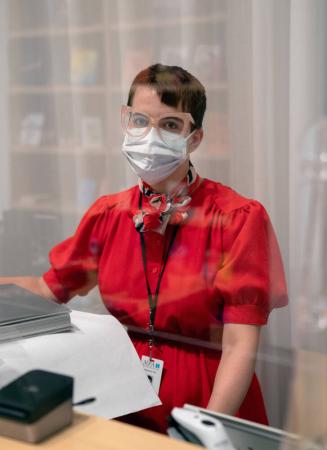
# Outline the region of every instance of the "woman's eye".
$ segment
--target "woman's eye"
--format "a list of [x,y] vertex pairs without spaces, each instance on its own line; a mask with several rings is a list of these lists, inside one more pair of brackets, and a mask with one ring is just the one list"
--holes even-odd
[[146,127],[148,125],[148,121],[146,117],[142,116],[133,116],[132,119],[133,126],[138,127]]
[[168,131],[172,132],[179,133],[183,130],[183,121],[176,118],[167,118],[161,122],[160,127],[161,128]]

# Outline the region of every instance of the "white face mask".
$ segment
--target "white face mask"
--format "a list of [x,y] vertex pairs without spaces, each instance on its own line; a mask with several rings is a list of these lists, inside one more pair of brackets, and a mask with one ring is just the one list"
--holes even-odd
[[169,145],[164,142],[158,134],[156,128],[151,128],[150,132],[144,137],[138,140],[126,134],[122,147],[122,152],[126,157],[135,173],[143,180],[150,185],[155,185],[170,176],[182,163],[188,159],[187,145],[187,141],[193,133],[193,132],[186,137],[180,136],[177,139],[175,134],[165,131],[166,140],[169,141],[169,135],[174,136]]

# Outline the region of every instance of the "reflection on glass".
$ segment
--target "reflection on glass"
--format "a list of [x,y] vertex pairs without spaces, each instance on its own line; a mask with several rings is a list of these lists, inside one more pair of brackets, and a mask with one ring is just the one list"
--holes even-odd
[[[299,212],[299,256],[298,299],[301,306],[301,318],[298,331],[301,342],[304,347],[311,346],[313,350],[327,351],[327,279],[326,275],[327,261],[327,118],[323,118],[305,133],[301,156],[301,166],[300,189],[301,208]],[[306,340],[312,333],[311,342]],[[325,342],[321,342],[323,337]]]

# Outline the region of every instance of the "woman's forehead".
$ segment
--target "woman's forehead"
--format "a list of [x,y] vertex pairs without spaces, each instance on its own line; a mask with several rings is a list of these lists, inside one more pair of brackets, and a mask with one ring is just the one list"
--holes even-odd
[[171,106],[162,103],[156,91],[153,87],[147,86],[138,86],[135,91],[132,104],[133,108],[137,109],[148,114],[153,117],[158,116],[162,114],[174,112],[181,112],[181,109]]

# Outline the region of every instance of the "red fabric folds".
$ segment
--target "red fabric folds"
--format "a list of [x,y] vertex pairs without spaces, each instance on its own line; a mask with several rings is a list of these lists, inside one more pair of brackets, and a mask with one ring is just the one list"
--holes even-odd
[[[137,414],[138,419],[147,421],[152,414],[152,428],[163,431],[166,425],[166,417],[171,408],[187,402],[205,406],[209,398],[220,359],[219,351],[206,349],[208,343],[214,343],[218,349],[220,331],[224,323],[266,324],[271,309],[287,305],[287,294],[283,267],[276,238],[266,211],[258,202],[244,198],[232,190],[218,183],[204,179],[192,196],[188,211],[188,220],[180,225],[162,279],[155,321],[155,329],[169,334],[172,338],[156,344],[153,356],[164,360],[165,367],[161,389],[159,394],[164,406]],[[139,188],[135,187],[121,193],[100,198],[87,212],[74,235],[52,249],[50,256],[51,268],[43,277],[60,302],[66,301],[75,293],[86,294],[97,282],[104,303],[110,312],[126,325],[147,329],[149,309],[146,285],[143,271],[139,232],[135,228],[130,214],[138,208]],[[162,256],[168,244],[173,226],[169,223],[163,235],[150,230],[144,234],[147,259],[147,274],[152,290],[156,286],[162,262]],[[255,376],[248,393],[239,411],[241,417],[263,423],[268,423],[259,386]],[[132,340],[140,356],[148,352],[147,341],[132,336]],[[196,345],[185,345],[178,341],[192,338]]]

